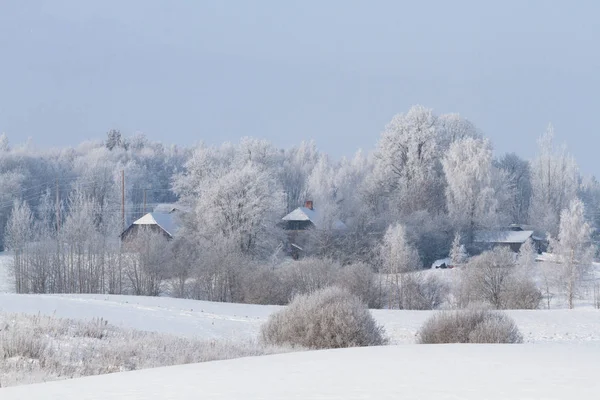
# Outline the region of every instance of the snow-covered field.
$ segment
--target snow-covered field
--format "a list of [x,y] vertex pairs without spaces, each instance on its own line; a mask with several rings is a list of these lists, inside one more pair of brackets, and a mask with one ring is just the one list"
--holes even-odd
[[[62,399],[66,400],[133,399],[314,399],[598,399],[600,386],[597,375],[600,364],[600,311],[588,306],[569,309],[507,311],[523,334],[526,343],[522,345],[415,345],[416,332],[433,311],[373,310],[373,315],[385,328],[394,346],[273,355],[138,371],[0,389],[0,399]],[[6,266],[11,257],[0,255],[0,312],[52,315],[76,319],[104,318],[116,326],[204,339],[243,340],[256,338],[262,323],[280,307],[217,303],[169,298],[98,295],[15,295],[6,281]],[[456,271],[432,270],[451,280]]]
[[597,376],[600,354],[600,343],[567,345],[553,344],[498,345],[408,345],[296,353],[248,358],[130,372],[34,385],[0,389],[0,399],[5,400],[30,399],[58,400],[167,399],[214,399],[227,400],[250,399],[276,400],[295,399],[347,400],[356,399],[418,399],[422,400],[469,399],[597,399],[600,392],[600,381]]
[[[54,315],[67,318],[80,319],[104,318],[112,324],[120,327],[210,339],[244,340],[256,338],[261,325],[269,315],[281,307],[208,302],[169,298],[120,296],[106,295],[30,295],[0,294],[0,312]],[[547,342],[579,342],[600,341],[600,311],[589,307],[570,310],[512,310],[507,312],[516,322],[524,336],[526,342],[540,343]],[[417,330],[434,311],[428,311],[373,310],[373,314],[379,323],[383,325],[393,344],[414,343]]]

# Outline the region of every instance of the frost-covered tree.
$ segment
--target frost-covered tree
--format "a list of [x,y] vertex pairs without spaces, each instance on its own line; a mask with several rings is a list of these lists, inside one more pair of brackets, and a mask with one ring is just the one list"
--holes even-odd
[[438,124],[440,133],[440,139],[441,145],[444,150],[448,149],[452,143],[469,137],[472,138],[478,138],[481,136],[473,123],[456,113],[447,114],[441,115],[438,120]]
[[395,305],[399,308],[403,308],[405,291],[404,282],[404,274],[408,272],[418,270],[421,266],[421,261],[415,248],[408,241],[405,229],[400,223],[389,227],[383,239],[380,249],[380,259],[381,266],[380,272],[385,275],[385,279],[388,292],[388,305],[390,309]]
[[383,132],[377,145],[375,173],[383,194],[389,197],[390,209],[397,214],[405,214],[424,209],[434,211],[443,206],[443,199],[436,195],[440,190],[440,170],[439,166],[440,140],[437,117],[432,110],[421,106],[413,106],[408,112],[395,115]]
[[531,270],[534,266],[537,256],[537,252],[533,241],[530,237],[521,247],[518,254],[517,261],[517,265],[525,271]]
[[308,179],[319,159],[319,153],[314,142],[303,142],[298,146],[284,152],[282,158],[282,166],[280,174],[280,178],[285,196],[286,206],[286,211],[289,212],[302,205],[308,198]]
[[382,272],[389,274],[397,274],[416,270],[421,267],[420,260],[416,251],[412,245],[408,241],[405,229],[401,224],[397,224],[388,228],[384,237],[380,250]]
[[0,152],[6,152],[10,151],[10,145],[9,140],[5,132],[0,135]]
[[107,133],[107,137],[105,145],[108,150],[112,150],[118,148],[127,148],[127,143],[120,131],[116,129],[112,129]]
[[507,203],[507,208],[506,212],[512,223],[523,223],[528,221],[528,214],[531,202],[532,191],[531,180],[531,171],[529,162],[522,159],[512,152],[503,156],[500,160],[495,163],[497,168],[504,172],[506,175],[510,197]]
[[553,243],[552,249],[558,258],[560,263],[560,269],[559,280],[562,284],[563,289],[566,294],[569,308],[574,308],[574,299],[579,290],[582,279],[588,271],[590,267],[594,253],[594,249],[591,243],[591,228],[589,224],[585,219],[585,212],[583,203],[577,199],[572,201],[568,207],[561,214],[559,229],[558,240]]
[[488,140],[468,137],[452,143],[442,162],[447,182],[446,196],[448,212],[456,227],[464,231],[467,236],[467,242],[471,243],[473,239],[473,234],[476,229],[494,225],[496,219],[497,201],[495,191],[492,186],[492,151]]
[[461,265],[467,261],[468,257],[465,247],[461,242],[461,238],[460,233],[457,232],[454,237],[451,248],[450,253],[451,262],[453,266],[457,266]]
[[574,158],[566,150],[564,146],[558,149],[553,145],[554,131],[551,125],[539,141],[539,154],[532,164],[532,196],[529,215],[530,223],[539,229],[549,233],[555,237],[558,232],[561,212],[576,198],[578,187],[578,171]]
[[15,289],[17,293],[26,293],[29,289],[28,281],[27,279],[29,274],[28,267],[27,249],[34,236],[33,227],[34,217],[27,203],[15,200],[11,214],[6,227],[6,244],[8,249],[14,253],[14,257],[12,269],[15,280]]
[[176,191],[182,199],[193,211],[195,223],[187,227],[202,239],[218,241],[222,238],[235,243],[238,250],[247,255],[264,256],[272,251],[278,244],[280,239],[276,224],[284,213],[285,207],[282,189],[277,179],[277,151],[265,142],[243,139],[238,146],[226,144],[218,148],[210,148],[203,145],[198,147],[186,165],[186,172],[178,176],[174,183]]
[[490,305],[497,309],[536,309],[541,301],[541,294],[530,276],[524,274],[516,265],[515,255],[510,249],[498,247],[491,251],[485,252],[478,256],[471,258],[464,269],[461,296],[462,306],[481,303]]
[[582,179],[580,186],[578,196],[584,204],[586,213],[586,219],[590,224],[592,228],[592,238],[596,246],[600,241],[600,184],[594,176],[590,176]]

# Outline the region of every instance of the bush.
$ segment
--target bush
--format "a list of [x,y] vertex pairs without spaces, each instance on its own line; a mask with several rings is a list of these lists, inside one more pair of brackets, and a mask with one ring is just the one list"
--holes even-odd
[[252,304],[273,305],[284,305],[288,303],[291,297],[287,287],[279,276],[280,274],[272,268],[261,266],[248,273],[244,280],[243,290],[244,296],[244,303]]
[[506,309],[536,309],[538,308],[543,297],[541,292],[533,281],[526,277],[521,277],[515,276],[509,284],[509,288],[505,294],[505,298],[502,303],[504,304]]
[[525,271],[516,268],[514,253],[505,248],[495,248],[471,259],[464,268],[462,286],[459,291],[459,305],[463,307],[470,306],[474,304],[486,304],[497,309],[537,309],[543,296],[535,284]]
[[449,289],[447,285],[438,278],[434,276],[429,276],[425,278],[417,274],[411,274],[403,278],[402,290],[403,294],[402,299],[402,309],[411,310],[432,310],[438,308],[447,300],[449,293]]
[[359,262],[342,267],[338,272],[336,279],[336,285],[359,297],[369,308],[382,308],[382,301],[379,288],[376,281],[376,277],[371,267],[364,263]]
[[522,343],[522,336],[519,331],[513,320],[503,313],[484,310],[462,310],[464,311],[442,312],[435,315],[425,322],[418,334],[418,342],[422,344],[465,343]]
[[306,258],[285,265],[277,272],[279,273],[286,292],[290,294],[290,299],[295,295],[309,294],[333,285],[341,265],[335,261],[328,259],[310,258]]
[[261,329],[261,338],[264,343],[271,345],[278,345],[299,346],[312,349],[338,348],[381,345],[386,343],[382,326],[378,326],[367,308],[358,297],[351,294],[346,290],[335,287],[329,287],[309,295],[300,295],[295,298],[288,307],[272,315]]

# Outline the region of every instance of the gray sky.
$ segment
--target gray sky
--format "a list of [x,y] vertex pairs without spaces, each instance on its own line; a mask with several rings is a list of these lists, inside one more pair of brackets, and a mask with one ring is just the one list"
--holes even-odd
[[596,121],[599,106],[600,80],[600,2],[594,1],[441,1],[276,1],[38,0],[0,0],[0,132],[6,132],[13,143],[32,137],[39,146],[73,145],[85,139],[102,138],[111,127],[128,134],[141,130],[151,139],[187,145],[202,140],[212,144],[249,135],[268,139],[285,148],[306,139],[315,139],[320,149],[336,156],[351,155],[359,148],[372,150],[383,128],[395,113],[405,111],[413,104],[424,104],[439,113],[458,112],[473,121],[494,143],[497,154],[512,151],[530,159],[535,153],[536,139],[552,121],[559,142],[566,142],[584,173],[600,174],[596,155],[600,141]]

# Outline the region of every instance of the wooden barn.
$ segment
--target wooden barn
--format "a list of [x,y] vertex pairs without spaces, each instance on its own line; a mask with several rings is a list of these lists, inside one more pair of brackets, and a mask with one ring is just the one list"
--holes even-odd
[[173,205],[166,204],[157,206],[153,212],[146,214],[134,222],[126,229],[121,233],[120,237],[122,242],[126,242],[132,240],[141,231],[147,232],[149,230],[164,235],[168,240],[172,239],[176,236],[180,226],[180,222],[179,219],[181,215],[180,209]]

